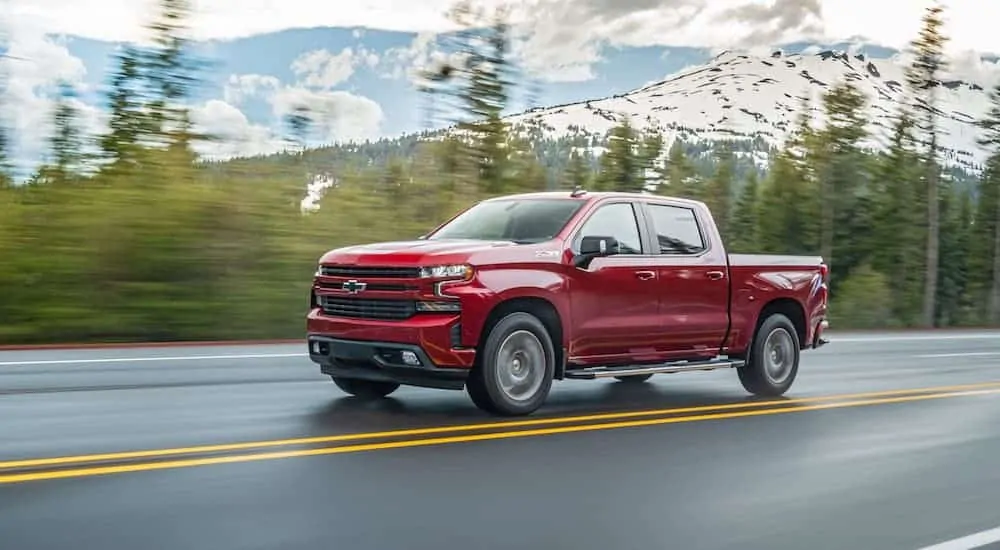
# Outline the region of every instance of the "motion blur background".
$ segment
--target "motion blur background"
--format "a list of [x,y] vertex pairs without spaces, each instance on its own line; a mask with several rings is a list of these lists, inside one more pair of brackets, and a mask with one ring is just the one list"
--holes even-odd
[[300,337],[316,260],[327,249],[356,243],[414,238],[478,199],[511,192],[574,188],[639,191],[697,198],[708,202],[732,252],[822,254],[832,266],[832,325],[838,329],[1000,325],[1000,68],[988,22],[1000,19],[1000,6],[970,1],[944,4],[809,0],[742,2],[556,0],[462,3],[437,1],[337,3],[208,1],[6,0],[0,9],[0,330],[0,344]]

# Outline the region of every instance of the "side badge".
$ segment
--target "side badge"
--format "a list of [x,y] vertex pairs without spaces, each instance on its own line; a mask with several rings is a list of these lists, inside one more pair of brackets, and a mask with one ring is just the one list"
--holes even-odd
[[555,250],[540,250],[535,252],[536,258],[556,258],[559,256],[559,252]]

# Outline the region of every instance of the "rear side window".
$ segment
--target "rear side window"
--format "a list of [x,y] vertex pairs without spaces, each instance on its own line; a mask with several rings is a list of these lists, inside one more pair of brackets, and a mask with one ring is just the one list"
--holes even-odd
[[704,251],[706,246],[693,209],[677,206],[647,203],[654,227],[661,254],[696,254]]

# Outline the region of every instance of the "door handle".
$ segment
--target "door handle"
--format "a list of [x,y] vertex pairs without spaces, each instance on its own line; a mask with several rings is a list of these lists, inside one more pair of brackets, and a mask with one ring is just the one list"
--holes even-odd
[[718,280],[723,278],[724,276],[724,272],[720,271],[711,271],[706,274],[710,280]]
[[638,271],[634,273],[638,279],[643,280],[649,280],[655,277],[655,272],[651,271]]

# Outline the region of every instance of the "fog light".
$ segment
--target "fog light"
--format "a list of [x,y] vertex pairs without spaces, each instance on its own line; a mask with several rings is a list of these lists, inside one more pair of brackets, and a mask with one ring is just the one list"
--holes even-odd
[[420,366],[420,361],[416,354],[411,351],[405,350],[401,352],[401,357],[404,364],[412,366]]

